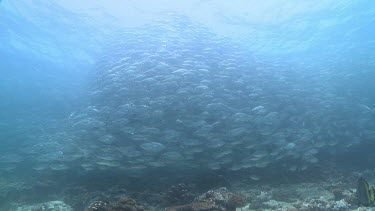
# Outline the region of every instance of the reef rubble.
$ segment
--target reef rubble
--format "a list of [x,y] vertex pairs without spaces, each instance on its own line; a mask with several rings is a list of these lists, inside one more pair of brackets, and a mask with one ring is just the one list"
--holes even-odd
[[237,207],[242,207],[246,205],[246,201],[245,197],[240,194],[230,192],[226,187],[222,187],[217,189],[208,191],[202,194],[195,198],[193,202],[188,204],[169,207],[165,210],[170,211],[225,211],[235,211]]
[[234,179],[230,181],[226,187],[220,186],[208,188],[200,186],[190,181],[186,183],[179,183],[167,185],[156,184],[153,186],[138,187],[138,189],[132,189],[123,185],[117,185],[103,191],[87,189],[79,186],[74,188],[67,186],[66,190],[48,200],[44,203],[32,204],[33,198],[22,198],[23,200],[18,203],[14,203],[12,208],[0,206],[0,210],[33,211],[46,210],[55,211],[73,211],[77,210],[94,211],[142,211],[146,210],[153,211],[253,211],[261,210],[268,211],[308,211],[312,210],[333,211],[341,211],[350,210],[363,211],[374,210],[374,207],[359,207],[356,198],[356,181],[359,175],[369,179],[369,184],[374,184],[375,171],[362,171],[361,173],[355,172],[347,174],[336,172],[330,172],[329,176],[324,176],[320,179],[312,180],[287,182],[281,183],[271,183],[267,181],[259,181]]
[[49,201],[51,202],[47,202],[33,205],[28,205],[22,206],[17,208],[16,211],[73,211],[73,208],[66,204],[62,201]]

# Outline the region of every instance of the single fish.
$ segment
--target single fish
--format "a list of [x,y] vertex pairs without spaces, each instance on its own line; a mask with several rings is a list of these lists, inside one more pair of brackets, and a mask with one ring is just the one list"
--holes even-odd
[[373,187],[370,188],[368,183],[362,178],[364,177],[360,177],[358,181],[356,193],[357,198],[358,202],[358,206],[360,206],[362,205],[367,207],[375,203],[375,192]]

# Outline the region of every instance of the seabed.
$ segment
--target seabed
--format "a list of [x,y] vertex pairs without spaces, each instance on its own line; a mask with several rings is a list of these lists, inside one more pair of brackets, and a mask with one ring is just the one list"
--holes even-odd
[[[212,174],[200,176],[200,180],[188,179],[184,182],[181,178],[175,182],[166,178],[156,178],[154,183],[148,180],[141,181],[135,178],[127,183],[119,184],[109,183],[90,187],[87,183],[80,186],[76,184],[62,187],[51,179],[43,184],[32,184],[25,182],[6,183],[3,178],[0,190],[1,210],[33,211],[46,210],[52,211],[97,210],[123,210],[132,211],[155,210],[178,211],[207,211],[221,210],[236,211],[259,210],[271,211],[320,210],[325,211],[358,210],[375,210],[375,208],[367,207],[359,207],[355,196],[357,179],[361,176],[368,178],[370,184],[375,184],[375,170],[351,171],[336,170],[332,167],[323,169],[315,169],[301,173],[273,175],[265,178],[246,175],[247,171],[231,176]],[[93,182],[99,183],[100,181],[97,177]],[[280,179],[271,181],[272,177]]]

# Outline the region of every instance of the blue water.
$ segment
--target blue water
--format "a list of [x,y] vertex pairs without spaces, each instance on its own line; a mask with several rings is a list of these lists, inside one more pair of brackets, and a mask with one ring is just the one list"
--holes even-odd
[[[132,188],[150,183],[150,176],[160,178],[160,186],[186,180],[210,186],[209,181],[216,181],[218,173],[234,179],[251,173],[252,183],[274,181],[275,171],[293,175],[319,175],[328,163],[337,161],[344,168],[366,169],[375,167],[372,163],[375,132],[375,2],[370,0],[348,1],[323,0],[237,1],[222,1],[198,0],[179,2],[169,0],[153,1],[99,1],[47,0],[21,1],[2,0],[0,4],[0,193],[0,202],[6,208],[11,203],[33,203],[70,196],[67,190],[73,186],[89,187],[94,191],[120,184]],[[21,190],[28,190],[29,196],[20,195]]]

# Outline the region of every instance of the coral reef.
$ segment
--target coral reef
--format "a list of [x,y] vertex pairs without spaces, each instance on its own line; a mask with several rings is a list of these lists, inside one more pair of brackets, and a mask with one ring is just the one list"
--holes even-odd
[[[63,197],[59,198],[65,202],[50,202],[29,206],[20,206],[24,204],[13,203],[11,209],[0,205],[0,210],[5,210],[34,211],[45,210],[68,211],[72,210],[99,211],[132,211],[155,210],[180,211],[241,211],[260,210],[271,211],[275,210],[286,211],[309,211],[313,210],[334,211],[354,210],[361,211],[375,210],[374,208],[358,207],[355,195],[355,182],[348,183],[347,177],[340,176],[337,172],[324,180],[282,184],[278,183],[273,184],[267,183],[249,183],[243,180],[231,180],[230,191],[224,187],[209,190],[200,194],[196,193],[199,189],[192,183],[178,183],[168,188],[162,188],[159,183],[155,186],[148,186],[137,190],[123,189],[127,186],[119,185],[115,185],[104,190],[91,190],[83,187],[75,186],[69,186],[62,192]],[[24,185],[20,184],[8,184],[6,190],[11,186],[18,190],[23,190]],[[351,180],[355,180],[355,173],[354,176],[349,176]],[[21,203],[26,203],[29,201],[25,200]]]
[[42,204],[31,205],[19,207],[15,210],[18,211],[73,211],[73,209],[68,205],[61,201],[49,201],[51,202],[40,203]]
[[249,202],[249,205],[242,209],[238,209],[238,211],[243,210],[264,210],[269,211],[273,210],[290,211],[308,211],[315,210],[332,211],[355,210],[355,209],[364,210],[363,208],[358,208],[357,203],[355,196],[355,188],[357,176],[351,172],[341,172],[333,171],[324,176],[327,178],[312,181],[293,183],[275,184],[255,184],[247,183],[243,181],[239,181],[235,184],[232,183],[232,189],[245,195]]
[[85,210],[86,211],[106,211],[108,207],[109,202],[99,201],[95,201],[91,203]]
[[89,192],[86,188],[79,186],[75,186],[73,187],[69,187],[63,191],[64,199],[64,201],[74,208],[76,210],[82,210],[85,206],[87,204],[91,201],[93,200],[93,194]]
[[143,211],[144,207],[138,203],[133,199],[127,197],[124,197],[112,202],[96,201],[92,202],[85,210],[86,211]]
[[144,209],[144,207],[136,202],[136,201],[130,198],[124,197],[125,198],[121,198],[117,201],[110,203],[108,207],[108,211],[143,211]]
[[183,205],[175,206],[167,208],[168,211],[204,211],[202,210],[209,211],[219,211],[217,210],[227,211],[236,210],[237,207],[242,207],[246,205],[246,201],[245,197],[240,194],[230,192],[226,187],[221,187],[221,188],[213,190],[208,191],[195,198],[193,203]]
[[191,203],[194,200],[195,196],[193,189],[194,188],[192,185],[188,185],[183,183],[179,183],[181,184],[174,185],[169,188],[166,194],[166,200],[168,204],[175,205]]
[[220,207],[223,207],[225,211],[226,210],[234,210],[238,207],[242,207],[246,205],[246,201],[245,197],[240,194],[230,192],[227,188],[223,187],[220,188],[215,190],[211,190],[199,196],[194,201],[212,202]]
[[170,207],[165,210],[169,211],[224,211],[225,209],[216,205],[214,202],[195,202],[189,204],[176,206]]
[[348,204],[345,200],[341,199],[343,200],[337,201],[335,202],[333,206],[333,209],[336,210],[348,210],[350,206],[350,204]]
[[231,196],[230,196],[228,201],[227,202],[227,207],[233,208],[237,208],[244,207],[246,204],[246,200],[244,196],[240,194],[236,193],[235,193]]

